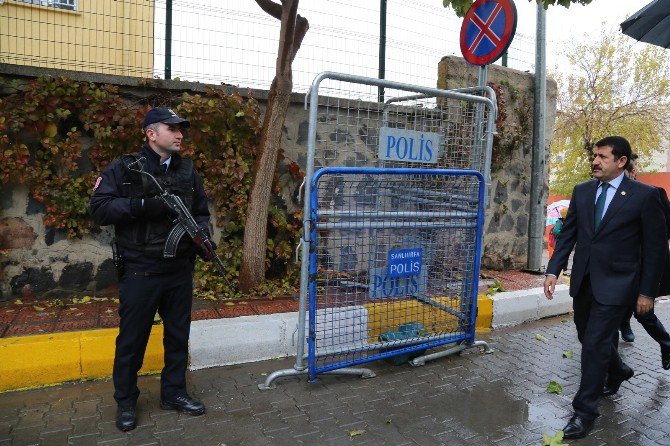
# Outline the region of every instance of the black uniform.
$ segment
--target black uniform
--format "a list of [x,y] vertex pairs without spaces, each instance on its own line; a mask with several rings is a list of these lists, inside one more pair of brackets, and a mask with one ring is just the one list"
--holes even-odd
[[169,215],[148,215],[146,204],[157,195],[157,188],[151,181],[127,168],[128,163],[138,159],[144,170],[152,174],[163,188],[176,195],[180,196],[198,224],[208,232],[210,214],[202,181],[189,160],[173,153],[166,174],[159,164],[161,159],[146,143],[141,152],[115,159],[105,170],[98,180],[90,203],[93,220],[100,225],[114,225],[119,252],[125,260],[125,271],[119,283],[120,301],[119,314],[121,319],[113,369],[114,397],[120,407],[134,406],[138,397],[137,374],[140,369],[156,311],[160,314],[164,324],[164,366],[161,376],[161,399],[168,399],[186,395],[185,373],[187,367],[188,345],[191,317],[193,274],[196,247],[186,235],[181,239],[175,258],[163,258],[163,249],[166,236],[172,227]]

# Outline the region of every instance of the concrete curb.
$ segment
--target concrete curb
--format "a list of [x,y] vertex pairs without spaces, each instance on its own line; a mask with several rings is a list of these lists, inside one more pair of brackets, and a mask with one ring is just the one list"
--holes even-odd
[[[111,376],[117,328],[76,332],[70,332],[0,339],[0,392],[5,391],[59,384],[66,381],[101,378]],[[294,356],[296,351],[298,312],[195,321],[191,325],[189,349],[191,370]],[[554,301],[546,301],[541,288],[496,294],[492,297],[479,294],[478,299],[477,332],[486,332],[493,328],[517,324],[547,316],[569,312],[571,308],[566,286],[559,286]],[[146,353],[142,374],[159,372],[163,365],[162,326],[153,327]],[[367,309],[357,308],[334,310],[330,316],[335,326],[340,318],[353,316],[337,313],[355,311],[358,317],[367,319]],[[375,329],[366,325],[366,331]],[[394,315],[399,321],[403,316]]]
[[516,291],[498,293],[492,296],[493,304],[493,318],[491,324],[492,328],[497,328],[516,325],[526,322],[557,315],[569,313],[572,309],[572,299],[569,295],[569,285],[557,285],[555,291],[554,296],[552,300],[548,300],[544,295],[544,291],[542,287]]

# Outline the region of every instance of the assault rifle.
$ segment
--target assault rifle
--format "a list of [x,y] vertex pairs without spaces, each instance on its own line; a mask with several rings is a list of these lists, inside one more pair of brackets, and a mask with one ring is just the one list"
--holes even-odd
[[[167,237],[163,253],[163,258],[175,258],[178,245],[184,234],[188,234],[192,241],[202,251],[204,259],[213,261],[230,290],[234,292],[236,290],[231,283],[226,277],[225,267],[215,251],[211,240],[208,235],[197,223],[179,196],[170,193],[163,188],[154,176],[144,170],[143,161],[146,160],[142,157],[137,159],[133,162],[125,165],[132,171],[144,175],[152,180],[161,193],[156,197],[163,201],[169,208],[175,216],[172,222],[174,226],[170,231]],[[139,165],[139,169],[130,166]]]

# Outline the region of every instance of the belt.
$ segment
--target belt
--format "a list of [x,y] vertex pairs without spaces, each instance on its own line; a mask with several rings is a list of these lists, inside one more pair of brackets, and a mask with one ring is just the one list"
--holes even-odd
[[126,271],[125,274],[128,275],[138,277],[143,277],[156,276],[170,274],[167,272],[160,272],[140,271]]

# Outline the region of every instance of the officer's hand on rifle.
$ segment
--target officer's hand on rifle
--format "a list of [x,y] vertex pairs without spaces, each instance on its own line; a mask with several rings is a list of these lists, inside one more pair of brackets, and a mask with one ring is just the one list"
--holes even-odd
[[200,257],[207,261],[211,261],[214,257],[215,253],[216,248],[217,250],[217,245],[214,241],[210,241],[211,247],[212,248],[211,252],[203,245],[199,245],[197,246]]
[[174,217],[174,213],[171,208],[164,203],[161,199],[157,198],[145,198],[143,208],[144,212],[144,216],[148,219],[152,220],[156,220],[167,217]]

